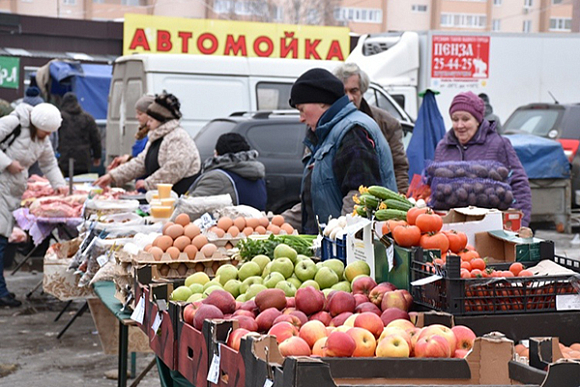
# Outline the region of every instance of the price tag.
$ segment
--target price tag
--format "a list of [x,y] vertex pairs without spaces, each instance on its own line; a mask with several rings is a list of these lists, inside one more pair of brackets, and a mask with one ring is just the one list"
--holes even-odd
[[132,314],[130,318],[140,324],[143,324],[145,309],[145,301],[144,297],[141,297],[137,304],[135,309]]
[[151,328],[155,333],[157,333],[162,321],[162,318],[160,314],[156,312],[156,316]]
[[106,255],[102,255],[98,257],[97,256],[97,261],[100,267],[103,267],[109,260],[109,259],[108,255],[104,254]]
[[394,246],[395,245],[391,244],[387,247],[386,248],[386,255],[388,266],[389,273],[394,267]]
[[414,281],[410,283],[413,286],[420,286],[428,284],[436,281],[442,279],[442,277],[438,275],[433,275],[428,277],[427,277]]
[[156,301],[158,308],[159,312],[163,312],[168,310],[168,308],[166,300],[162,299],[161,299],[156,300]]
[[216,384],[217,384],[219,379],[220,365],[220,361],[219,346],[218,349],[218,353],[215,353],[212,360],[208,374],[207,380],[211,383]]
[[205,230],[209,229],[211,226],[215,224],[215,220],[207,213],[204,213],[198,220],[198,224],[197,224],[200,229]]
[[556,295],[556,310],[560,311],[561,310],[580,310],[580,294],[572,294],[568,295]]
[[268,378],[265,380],[264,387],[272,387],[274,383],[273,382],[271,379]]

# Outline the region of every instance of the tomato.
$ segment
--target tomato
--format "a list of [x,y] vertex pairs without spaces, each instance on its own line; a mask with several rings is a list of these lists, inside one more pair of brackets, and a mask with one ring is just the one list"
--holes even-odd
[[469,270],[462,268],[460,273],[462,279],[463,278],[471,278],[471,275],[470,270]]
[[416,220],[418,216],[427,213],[431,211],[428,207],[419,208],[417,207],[413,207],[407,211],[407,222],[411,225],[415,225]]
[[446,235],[442,233],[429,233],[427,234],[423,234],[420,239],[419,245],[425,249],[439,249],[443,254],[447,251],[449,247],[449,241]]
[[520,277],[526,277],[533,276],[533,273],[529,270],[525,269],[521,271],[520,271],[517,276]]
[[449,240],[450,246],[449,248],[451,252],[458,253],[464,249],[467,244],[467,235],[462,232],[458,232],[454,230],[447,230],[443,231],[447,236]]
[[471,273],[471,278],[482,278],[483,276],[483,274],[481,270],[477,269],[472,269],[470,273]]
[[396,220],[393,219],[385,221],[382,227],[382,231],[383,235],[390,233],[392,233],[395,228],[402,225],[408,225],[407,221],[401,220]]
[[472,259],[470,263],[471,263],[472,269],[478,269],[482,271],[484,271],[486,267],[486,263],[485,262],[482,258],[476,258]]
[[472,268],[470,262],[466,261],[461,261],[461,265],[460,267],[465,269],[469,271],[471,271]]
[[509,270],[511,272],[515,275],[513,276],[518,276],[521,271],[524,270],[524,269],[523,265],[519,262],[515,262],[510,265]]
[[416,225],[420,228],[423,233],[432,232],[438,232],[442,229],[443,221],[439,215],[431,213],[426,213],[418,216],[415,222]]
[[479,258],[479,254],[474,250],[469,250],[465,249],[457,254],[461,257],[462,261],[466,261],[470,262],[473,258]]
[[405,226],[401,225],[395,228],[392,232],[393,237],[396,243],[400,246],[405,247],[418,246],[421,238],[421,231],[418,226],[410,225]]
[[514,275],[511,271],[507,270],[506,271],[502,271],[501,273],[501,277],[514,277]]

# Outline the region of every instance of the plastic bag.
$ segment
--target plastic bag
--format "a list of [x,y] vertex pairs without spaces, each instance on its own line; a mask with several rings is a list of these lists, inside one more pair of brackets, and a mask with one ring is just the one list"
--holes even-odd
[[473,160],[471,161],[458,161],[432,162],[428,164],[424,171],[425,182],[430,185],[433,178],[463,179],[488,179],[505,183],[509,182],[510,170],[504,166],[501,162],[489,160]]
[[431,196],[429,200],[429,206],[437,210],[446,210],[459,207],[475,206],[485,208],[496,208],[500,210],[508,209],[512,205],[514,198],[511,187],[505,183],[490,179],[483,179],[433,178],[431,184]]
[[185,213],[189,215],[191,220],[197,219],[206,213],[212,213],[224,207],[232,206],[233,204],[230,194],[224,194],[220,195],[201,197],[191,197],[182,195],[175,203],[175,210],[170,219],[173,222],[180,213]]

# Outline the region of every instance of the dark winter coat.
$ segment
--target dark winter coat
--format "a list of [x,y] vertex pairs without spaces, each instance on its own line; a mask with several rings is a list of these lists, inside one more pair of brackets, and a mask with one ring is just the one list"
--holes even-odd
[[531,201],[531,190],[526,173],[510,141],[506,138],[499,135],[496,130],[496,126],[495,121],[491,123],[484,119],[473,137],[464,145],[460,144],[453,130],[449,130],[437,146],[434,159],[438,162],[445,161],[457,161],[490,160],[501,162],[511,171],[511,178],[510,183],[515,200],[513,207],[519,209],[524,213],[523,223],[526,227],[530,222],[532,206]]
[[66,94],[61,105],[62,124],[58,131],[59,143],[58,142],[59,166],[64,175],[68,177],[69,165],[69,158],[74,158],[74,173],[79,174],[88,173],[92,166],[94,160],[101,159],[101,137],[94,118],[83,110],[75,96]]

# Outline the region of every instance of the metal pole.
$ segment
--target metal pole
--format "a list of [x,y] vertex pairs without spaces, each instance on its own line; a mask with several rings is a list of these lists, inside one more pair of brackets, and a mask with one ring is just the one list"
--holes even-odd
[[73,158],[69,158],[69,195],[72,195],[73,191],[73,187],[74,181],[73,182],[74,170],[74,160]]

